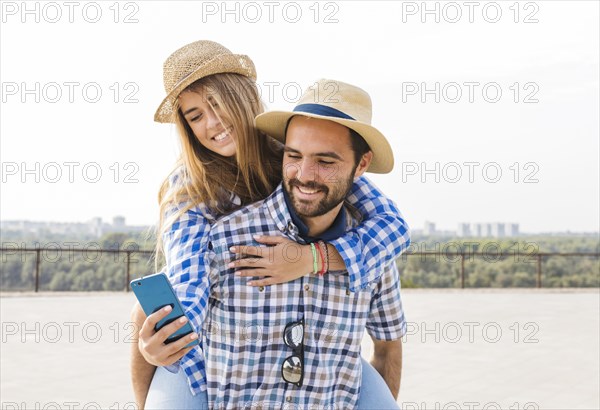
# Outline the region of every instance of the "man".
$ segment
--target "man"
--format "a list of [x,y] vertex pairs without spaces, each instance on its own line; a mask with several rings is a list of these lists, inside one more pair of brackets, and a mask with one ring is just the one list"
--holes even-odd
[[[385,137],[370,125],[370,98],[362,89],[340,82],[321,80],[317,91],[322,97],[314,103],[315,89],[309,89],[293,112],[269,112],[256,117],[257,128],[285,143],[283,166],[283,182],[268,199],[243,208],[219,220],[211,229],[205,261],[206,271],[201,288],[208,289],[209,299],[198,302],[210,308],[205,310],[204,340],[208,393],[213,408],[332,408],[343,409],[356,407],[361,383],[360,345],[365,328],[375,341],[374,365],[396,398],[399,389],[401,364],[401,338],[407,329],[402,309],[398,272],[394,264],[387,267],[379,280],[356,292],[350,292],[345,271],[333,271],[320,275],[307,276],[287,283],[259,288],[247,286],[242,268],[252,268],[252,261],[235,259],[230,246],[256,245],[254,235],[282,235],[299,243],[310,243],[335,238],[357,225],[360,216],[343,204],[354,180],[366,171],[389,172],[393,163],[393,155]],[[326,258],[316,256],[317,244],[313,249],[316,271],[324,271]],[[289,257],[294,257],[294,250],[290,249]]]

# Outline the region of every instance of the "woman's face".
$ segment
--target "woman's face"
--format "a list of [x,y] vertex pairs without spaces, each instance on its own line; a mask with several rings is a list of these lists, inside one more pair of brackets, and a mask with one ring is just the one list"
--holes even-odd
[[196,137],[201,144],[208,149],[216,153],[225,157],[230,157],[236,154],[236,135],[231,122],[211,95],[203,87],[199,90],[182,92],[179,96],[180,109],[185,119]]

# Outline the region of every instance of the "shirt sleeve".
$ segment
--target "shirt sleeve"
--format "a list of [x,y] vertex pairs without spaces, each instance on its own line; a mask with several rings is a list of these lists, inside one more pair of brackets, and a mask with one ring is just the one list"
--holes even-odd
[[401,297],[401,288],[398,270],[395,263],[391,263],[385,270],[379,281],[375,286],[368,319],[366,326],[367,332],[374,338],[378,340],[397,340],[404,336],[407,330],[407,326],[403,309]]
[[[179,361],[170,366],[164,367],[170,371],[176,373],[181,363],[203,362],[202,347],[202,330],[209,298],[209,288],[208,279],[205,273],[203,250],[206,246],[211,225],[212,218],[203,204],[192,207],[183,213],[169,228],[162,236],[166,265],[163,270],[173,286],[174,290],[184,309],[186,316],[195,330],[199,335],[200,344],[189,352]],[[168,208],[165,214],[165,220],[181,210],[187,203],[179,203]],[[180,176],[176,175],[170,179],[171,185]]]
[[166,273],[176,293],[184,308],[186,314],[197,333],[201,332],[208,302],[209,292],[208,280],[204,266],[203,249],[206,248],[207,238],[210,231],[210,224],[199,208],[195,207],[185,212],[170,228],[163,236],[166,264]]
[[[204,358],[202,348],[202,336],[203,324],[206,314],[209,295],[209,286],[204,264],[203,250],[205,246],[210,229],[210,224],[199,207],[194,207],[184,213],[162,236],[165,253],[166,265],[163,269],[170,281],[176,294],[184,309],[186,316],[198,334],[199,345],[186,354],[183,358],[171,365],[165,367],[169,372],[178,373],[181,364],[185,364],[186,369],[195,364],[200,370],[204,370]],[[168,213],[177,212],[179,207],[173,207]]]
[[394,202],[383,195],[381,191],[365,177],[361,176],[353,185],[352,190],[346,199],[353,206],[363,215],[363,221],[359,226],[347,232],[341,237],[330,242],[338,251],[344,261],[349,274],[349,286],[351,291],[356,291],[364,288],[378,279],[386,266],[393,263],[410,244],[410,233],[409,228],[401,213]]

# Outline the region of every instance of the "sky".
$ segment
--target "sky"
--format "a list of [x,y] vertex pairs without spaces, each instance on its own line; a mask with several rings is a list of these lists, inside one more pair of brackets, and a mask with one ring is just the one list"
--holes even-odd
[[121,214],[130,225],[148,225],[157,222],[157,190],[180,152],[174,127],[153,122],[153,115],[165,94],[162,79],[162,62],[182,45],[201,39],[217,41],[235,53],[249,55],[258,70],[258,84],[268,109],[292,109],[303,90],[322,77],[355,84],[370,93],[373,104],[373,123],[389,140],[395,155],[395,169],[389,174],[370,177],[398,205],[412,229],[421,229],[426,221],[436,222],[438,228],[454,230],[459,222],[496,222],[519,223],[522,232],[599,231],[599,2],[594,1],[476,2],[325,1],[291,2],[112,1],[38,2],[2,1],[0,33],[0,144],[1,180],[0,220],[78,222],[101,216],[106,222]]

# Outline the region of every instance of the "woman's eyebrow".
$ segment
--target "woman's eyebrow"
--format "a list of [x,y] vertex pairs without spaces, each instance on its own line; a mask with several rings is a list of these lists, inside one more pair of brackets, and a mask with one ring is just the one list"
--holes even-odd
[[196,110],[198,110],[198,107],[193,107],[189,109],[184,112],[183,113],[184,116]]

